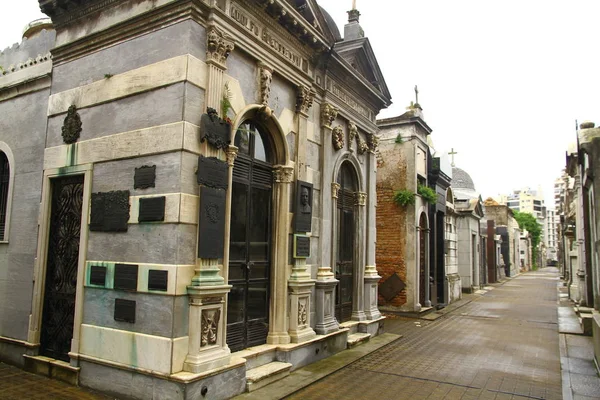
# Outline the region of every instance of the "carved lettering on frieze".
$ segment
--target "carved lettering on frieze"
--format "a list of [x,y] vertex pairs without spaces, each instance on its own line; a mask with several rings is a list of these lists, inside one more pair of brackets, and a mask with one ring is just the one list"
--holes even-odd
[[339,150],[343,148],[344,146],[344,133],[342,127],[338,125],[332,130],[332,140],[333,146],[335,150]]
[[234,43],[231,37],[223,33],[215,27],[210,27],[207,33],[207,61],[214,61],[224,66],[229,55],[234,49]]
[[209,345],[215,345],[217,342],[218,327],[220,316],[220,309],[214,309],[212,310],[204,310],[202,313],[201,345],[203,347]]
[[68,110],[67,115],[64,120],[64,123],[62,127],[62,134],[63,140],[65,144],[70,144],[74,143],[79,139],[82,128],[82,124],[81,119],[78,113],[75,105],[71,105]]
[[354,110],[367,119],[374,122],[374,116],[371,110],[365,107],[344,89],[329,78],[327,84],[327,90],[334,94],[338,98]]
[[354,123],[350,121],[348,123],[348,146],[349,150],[353,151],[353,143],[355,138],[357,138],[357,142],[359,140],[358,133],[358,129],[355,123]]
[[300,84],[297,88],[296,112],[306,114],[308,114],[308,112],[312,106],[314,98],[315,92],[311,89]]
[[269,99],[271,90],[272,74],[272,69],[263,64],[259,64],[260,84],[260,98],[261,102],[264,106],[268,106]]
[[331,127],[331,125],[337,116],[338,114],[338,109],[332,105],[328,103],[323,103],[321,106],[321,125],[325,127]]

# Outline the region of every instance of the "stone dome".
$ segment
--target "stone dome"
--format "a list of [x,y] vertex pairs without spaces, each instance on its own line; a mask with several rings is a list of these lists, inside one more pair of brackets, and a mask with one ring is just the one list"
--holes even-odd
[[343,40],[339,30],[339,29],[333,18],[331,16],[323,7],[319,5],[320,10],[328,26],[328,27],[333,35],[336,42]]
[[471,190],[475,191],[475,186],[472,179],[469,174],[465,171],[459,168],[453,167],[452,170],[452,181],[451,186],[456,189],[464,189]]

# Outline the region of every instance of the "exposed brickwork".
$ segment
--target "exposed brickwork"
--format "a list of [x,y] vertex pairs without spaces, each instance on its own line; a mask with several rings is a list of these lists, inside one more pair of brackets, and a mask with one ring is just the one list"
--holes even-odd
[[[394,189],[383,184],[377,184],[377,209],[376,222],[377,234],[376,263],[378,272],[381,277],[380,283],[384,282],[390,276],[395,273],[403,280],[401,281],[406,282],[405,248],[406,222],[406,212],[405,208],[395,204],[393,199]],[[400,306],[406,303],[406,290],[404,290],[388,303],[382,296],[379,296],[379,305],[383,305]]]

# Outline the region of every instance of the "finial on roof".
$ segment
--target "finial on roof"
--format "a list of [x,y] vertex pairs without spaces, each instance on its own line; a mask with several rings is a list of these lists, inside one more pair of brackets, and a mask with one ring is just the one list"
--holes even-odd
[[349,23],[354,21],[359,22],[360,12],[357,10],[356,5],[356,0],[353,0],[352,3],[352,8],[351,10],[347,12],[349,17],[348,21]]

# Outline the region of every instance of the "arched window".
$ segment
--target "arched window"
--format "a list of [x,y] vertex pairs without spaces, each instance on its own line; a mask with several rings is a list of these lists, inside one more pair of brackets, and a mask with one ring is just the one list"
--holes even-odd
[[6,237],[7,213],[8,211],[8,197],[10,181],[10,167],[8,159],[4,152],[0,151],[0,241],[5,241],[9,238]]

